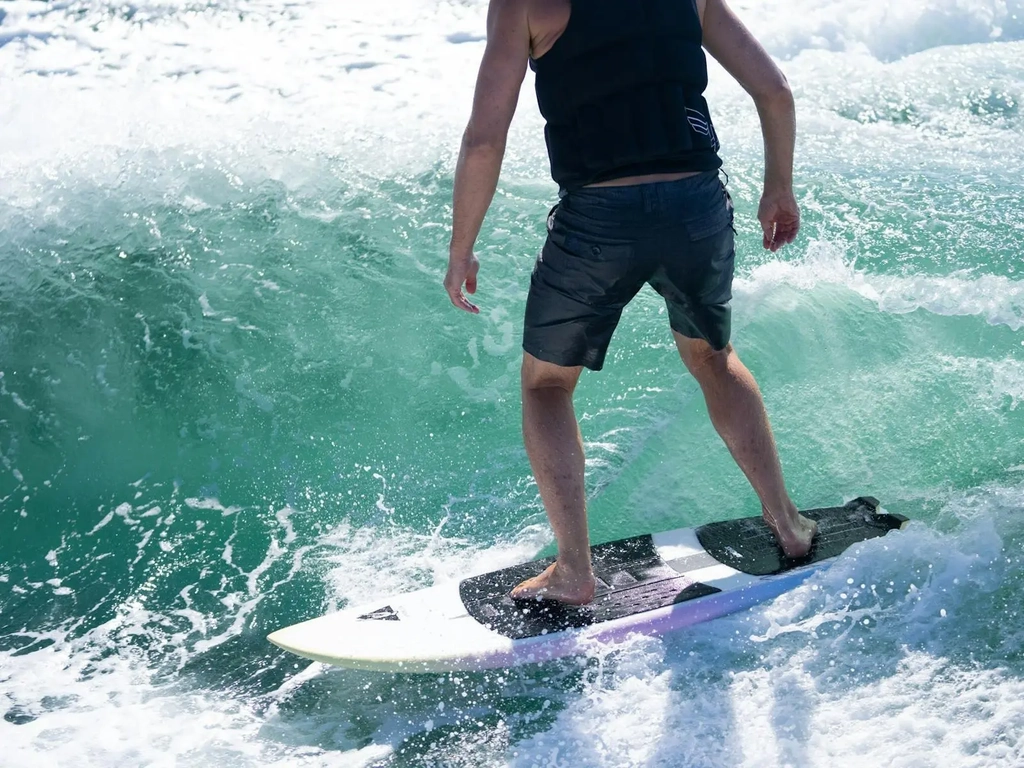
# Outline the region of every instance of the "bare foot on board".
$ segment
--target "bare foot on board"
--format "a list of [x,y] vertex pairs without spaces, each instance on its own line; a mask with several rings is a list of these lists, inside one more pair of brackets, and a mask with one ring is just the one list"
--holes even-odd
[[763,505],[763,517],[766,523],[773,532],[786,557],[793,559],[798,559],[807,555],[812,547],[813,539],[817,532],[817,523],[799,514],[795,507],[783,513],[776,514]]
[[511,597],[516,600],[539,599],[550,600],[570,605],[585,605],[594,598],[596,583],[592,572],[577,574],[570,571],[556,561],[538,576],[526,580],[511,590]]

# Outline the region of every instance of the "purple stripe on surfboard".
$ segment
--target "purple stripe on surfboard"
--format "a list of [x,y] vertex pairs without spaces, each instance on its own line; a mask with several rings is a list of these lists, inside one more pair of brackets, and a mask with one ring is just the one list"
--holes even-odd
[[572,630],[552,635],[544,635],[517,641],[513,648],[476,657],[466,657],[451,666],[462,670],[481,670],[548,661],[580,653],[593,643],[616,643],[634,634],[659,635],[734,613],[772,599],[794,588],[817,572],[828,566],[832,561],[823,562],[760,581],[742,589],[718,593],[672,606],[610,621],[580,630]]

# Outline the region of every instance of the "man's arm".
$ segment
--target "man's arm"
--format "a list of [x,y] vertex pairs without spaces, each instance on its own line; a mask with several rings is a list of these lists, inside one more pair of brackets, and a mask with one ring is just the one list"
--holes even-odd
[[764,189],[758,215],[764,234],[764,247],[773,251],[794,240],[799,230],[799,209],[792,191],[795,136],[795,111],[793,97],[786,78],[763,48],[727,5],[725,0],[707,0],[703,24],[704,44],[707,49],[753,98],[760,117],[765,149],[765,166]]
[[473,247],[496,188],[504,153],[508,129],[514,114],[529,58],[530,42],[526,0],[490,0],[487,22],[487,43],[479,71],[471,116],[463,138],[455,175],[452,236],[449,248],[449,263],[444,285],[454,306],[473,313],[480,312],[463,294],[463,284],[469,294],[475,293],[478,262],[473,252]]

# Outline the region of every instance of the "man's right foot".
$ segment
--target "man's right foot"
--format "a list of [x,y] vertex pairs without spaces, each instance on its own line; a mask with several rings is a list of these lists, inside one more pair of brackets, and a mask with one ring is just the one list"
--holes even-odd
[[800,515],[795,506],[786,512],[778,513],[773,512],[763,505],[763,517],[766,523],[773,532],[778,543],[786,557],[793,559],[798,559],[807,555],[811,550],[818,526],[816,522]]
[[539,575],[521,583],[511,591],[511,598],[518,600],[525,600],[529,599],[550,600],[570,605],[583,605],[588,603],[594,598],[596,584],[593,573],[579,574],[571,572],[556,561]]

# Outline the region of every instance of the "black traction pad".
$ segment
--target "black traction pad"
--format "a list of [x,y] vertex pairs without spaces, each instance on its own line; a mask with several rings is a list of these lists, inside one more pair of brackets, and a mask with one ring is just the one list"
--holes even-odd
[[593,546],[590,550],[597,583],[596,597],[589,605],[577,607],[544,600],[513,601],[508,594],[519,583],[539,574],[553,562],[554,558],[538,560],[463,580],[460,585],[460,596],[469,614],[480,623],[510,639],[522,639],[589,625],[656,609],[719,592],[718,588],[696,582],[673,569],[658,555],[651,534]]
[[882,536],[908,522],[904,516],[877,512],[879,501],[871,497],[860,497],[841,507],[804,510],[800,514],[818,522],[818,530],[810,552],[805,558],[787,559],[777,544],[772,533],[761,517],[746,518],[712,523],[696,528],[697,538],[708,554],[724,564],[750,575],[763,576],[775,574],[837,556],[850,546],[861,541]]

